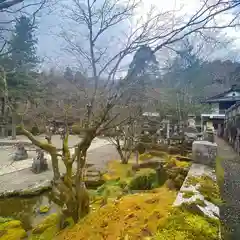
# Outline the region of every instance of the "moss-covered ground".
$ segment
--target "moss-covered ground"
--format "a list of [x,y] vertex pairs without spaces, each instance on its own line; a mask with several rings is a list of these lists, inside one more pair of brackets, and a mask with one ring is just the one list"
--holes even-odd
[[[158,226],[161,226],[169,216],[169,214],[172,210],[172,205],[176,197],[177,193],[176,189],[170,190],[166,185],[158,186],[157,183],[154,169],[142,169],[137,172],[132,170],[132,162],[123,165],[118,161],[113,161],[109,163],[107,173],[103,175],[106,183],[95,191],[91,192],[92,206],[93,210],[87,217],[83,219],[71,229],[65,230],[60,233],[57,239],[61,240],[66,239],[86,239],[90,240],[115,239],[144,239],[153,238],[158,231]],[[182,169],[190,168],[190,163],[177,160],[174,156],[170,156],[165,153],[157,152],[140,155],[140,161],[146,161],[156,155],[161,156],[167,162],[164,166],[165,170],[173,169],[173,172],[168,174],[168,178],[173,175],[173,179],[179,177],[182,173]]]
[[22,224],[20,221],[11,219],[1,218],[0,216],[0,239],[3,240],[16,240],[25,238],[27,235],[26,231],[23,229]]
[[209,201],[214,204],[218,206],[222,204],[223,202],[220,195],[220,192],[218,184],[209,176],[205,175],[204,175],[200,177],[189,177],[187,183],[187,185],[191,185],[196,186],[198,191],[203,195],[205,200]]
[[173,208],[171,212],[169,213],[169,217],[164,219],[160,225],[159,225],[157,234],[152,238],[155,240],[167,240],[165,239],[174,240],[219,240],[219,221],[215,219],[209,218],[205,216],[200,215],[196,212],[191,211],[185,206]]
[[[28,239],[33,240],[51,240],[56,239],[61,240],[66,239],[78,240],[82,239],[87,240],[110,239],[108,240],[127,239],[160,239],[162,228],[168,230],[167,219],[171,220],[172,212],[175,211],[172,206],[177,194],[177,190],[182,183],[189,168],[191,163],[177,160],[176,157],[167,154],[163,152],[151,152],[140,156],[140,161],[146,161],[154,156],[158,156],[166,161],[164,168],[166,175],[174,184],[174,188],[168,188],[167,184],[159,184],[156,170],[147,168],[136,171],[132,169],[134,163],[134,159],[127,164],[121,164],[120,161],[111,161],[108,165],[107,172],[102,176],[106,183],[95,190],[89,190],[91,212],[77,224],[72,227],[69,227],[61,231],[59,230],[60,222],[58,214],[52,214],[32,230]],[[26,234],[24,230],[18,224],[18,228],[23,230],[22,234]],[[5,229],[3,230],[0,234],[6,233]],[[5,238],[0,237],[0,239],[7,240]],[[70,226],[73,225],[70,219]],[[18,238],[11,238],[14,240]]]
[[68,230],[59,235],[58,239],[62,239],[83,240],[87,239],[92,240],[109,239],[126,239],[127,236],[130,239],[140,239],[143,237],[153,236],[157,232],[157,228],[161,221],[166,218],[176,196],[176,192],[168,190],[166,187],[163,187],[151,192],[139,193],[125,196],[120,199],[110,203],[101,208],[97,211],[90,214],[71,229]]

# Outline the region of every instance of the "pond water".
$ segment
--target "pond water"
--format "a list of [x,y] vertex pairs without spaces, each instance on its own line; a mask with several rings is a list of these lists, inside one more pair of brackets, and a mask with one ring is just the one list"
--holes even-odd
[[[4,199],[0,199],[0,216],[3,217],[11,217],[13,218],[21,221],[25,230],[29,230],[40,222],[48,215],[57,211],[57,206],[51,201],[50,192],[45,192],[38,196],[30,197],[26,198],[20,197],[13,197]],[[39,213],[39,210],[40,206],[45,206],[47,205],[51,206],[49,211],[45,214],[43,214]]]

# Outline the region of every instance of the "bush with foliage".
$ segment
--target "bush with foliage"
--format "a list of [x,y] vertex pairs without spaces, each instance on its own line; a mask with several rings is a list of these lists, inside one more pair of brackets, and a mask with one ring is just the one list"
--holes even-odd
[[129,184],[129,189],[134,190],[149,190],[154,188],[157,184],[157,175],[155,170],[146,168],[147,169],[142,169],[137,172],[136,174],[131,180]]
[[36,125],[32,127],[31,132],[34,136],[38,135],[40,132],[38,126],[37,127]]

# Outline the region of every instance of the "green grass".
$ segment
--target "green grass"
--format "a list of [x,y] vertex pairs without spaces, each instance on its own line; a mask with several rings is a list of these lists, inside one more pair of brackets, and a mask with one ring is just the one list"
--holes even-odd
[[220,189],[224,184],[224,170],[222,166],[222,163],[223,159],[219,157],[217,157],[216,160],[216,172],[217,182]]

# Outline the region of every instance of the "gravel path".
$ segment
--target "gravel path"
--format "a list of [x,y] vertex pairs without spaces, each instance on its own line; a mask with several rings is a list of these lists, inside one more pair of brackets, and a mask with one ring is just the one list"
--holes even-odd
[[[53,174],[51,168],[51,164],[49,164],[49,170],[40,174],[36,174],[32,173],[30,169],[27,168],[9,173],[0,176],[0,193],[11,190],[13,191],[16,190],[27,189],[37,184],[42,183],[53,178]],[[100,170],[106,168],[106,163],[111,160],[118,159],[119,157],[115,147],[109,144],[107,144],[94,147],[88,151],[87,156],[87,164],[93,164],[95,168]],[[65,169],[62,163],[59,166],[62,173]]]
[[216,141],[218,145],[218,155],[223,159],[222,166],[224,170],[224,185],[222,191],[222,196],[226,204],[220,208],[220,214],[222,222],[228,227],[228,230],[224,240],[240,240],[240,159],[231,147],[221,139],[217,138]]

